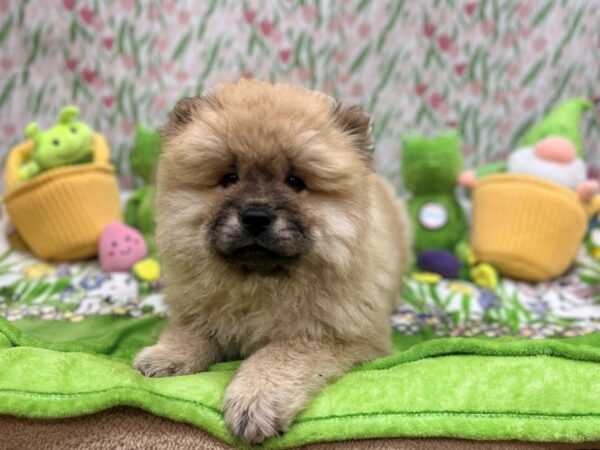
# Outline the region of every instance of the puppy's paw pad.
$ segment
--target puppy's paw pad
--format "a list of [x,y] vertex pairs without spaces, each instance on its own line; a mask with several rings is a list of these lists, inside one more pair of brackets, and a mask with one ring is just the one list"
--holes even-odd
[[167,351],[158,345],[154,345],[143,349],[135,358],[132,366],[146,376],[151,377],[163,377],[187,374],[191,372],[185,363],[180,361],[176,361],[171,357]]
[[284,433],[286,427],[281,417],[280,406],[277,402],[267,396],[260,394],[253,396],[250,394],[236,398],[230,395],[226,395],[224,406],[225,412],[225,420],[229,428],[233,434],[243,441],[249,444],[260,444],[267,438],[280,435]]

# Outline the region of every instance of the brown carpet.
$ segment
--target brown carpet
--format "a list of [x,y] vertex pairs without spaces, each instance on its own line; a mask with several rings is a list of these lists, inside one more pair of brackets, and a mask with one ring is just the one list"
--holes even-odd
[[[51,420],[33,420],[0,415],[0,450],[106,450],[110,449],[137,450],[163,449],[168,450],[224,450],[230,448],[201,430],[193,426],[164,419],[134,408],[116,408],[96,414],[69,419]],[[600,442],[574,445],[496,441],[475,441],[455,439],[400,439],[363,440],[316,444],[302,447],[302,450],[462,450],[487,449],[491,450],[600,449]]]

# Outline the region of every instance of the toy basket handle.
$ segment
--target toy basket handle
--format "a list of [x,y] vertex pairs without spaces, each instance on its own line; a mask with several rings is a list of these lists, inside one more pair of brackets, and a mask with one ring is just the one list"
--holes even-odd
[[23,163],[27,162],[34,147],[34,141],[29,139],[19,144],[11,149],[6,160],[4,171],[5,191],[9,190],[20,182],[19,170]]
[[[22,183],[19,173],[20,167],[29,160],[34,144],[33,140],[29,139],[14,147],[10,151],[5,163],[4,172],[5,190],[7,191],[17,185]],[[106,141],[102,135],[96,133],[93,135],[94,145],[94,153],[93,160],[94,164],[106,165],[110,163],[110,150]]]
[[600,194],[596,194],[591,200],[587,208],[588,212],[588,216],[592,216],[600,213]]
[[98,133],[94,133],[93,137],[94,153],[93,161],[97,164],[108,164],[110,161],[110,149],[105,139],[102,135]]

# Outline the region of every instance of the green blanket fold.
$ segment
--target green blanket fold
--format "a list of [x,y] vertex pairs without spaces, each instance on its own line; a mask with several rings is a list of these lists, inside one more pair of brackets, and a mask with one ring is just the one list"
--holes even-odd
[[[386,437],[429,437],[440,436],[477,439],[508,439],[573,442],[600,440],[600,333],[569,339],[543,340],[466,338],[425,339],[394,335],[395,354],[357,368],[322,391],[296,420],[285,436],[267,441],[262,448],[282,448],[328,440]],[[80,323],[0,320],[0,413],[35,418],[60,418],[92,413],[118,405],[138,407],[164,417],[197,425],[229,444],[244,447],[227,432],[220,410],[224,391],[236,368],[236,363],[217,364],[204,374],[158,379],[145,378],[130,367],[130,360],[139,348],[154,342],[164,320],[152,317],[143,319],[109,316],[93,316]]]

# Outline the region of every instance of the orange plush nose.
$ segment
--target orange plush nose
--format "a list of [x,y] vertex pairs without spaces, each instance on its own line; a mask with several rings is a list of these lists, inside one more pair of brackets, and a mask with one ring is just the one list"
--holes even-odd
[[537,143],[534,149],[534,152],[537,157],[545,160],[563,164],[568,164],[575,160],[576,156],[576,151],[574,145],[568,140],[564,138],[556,136],[552,136],[544,139]]

